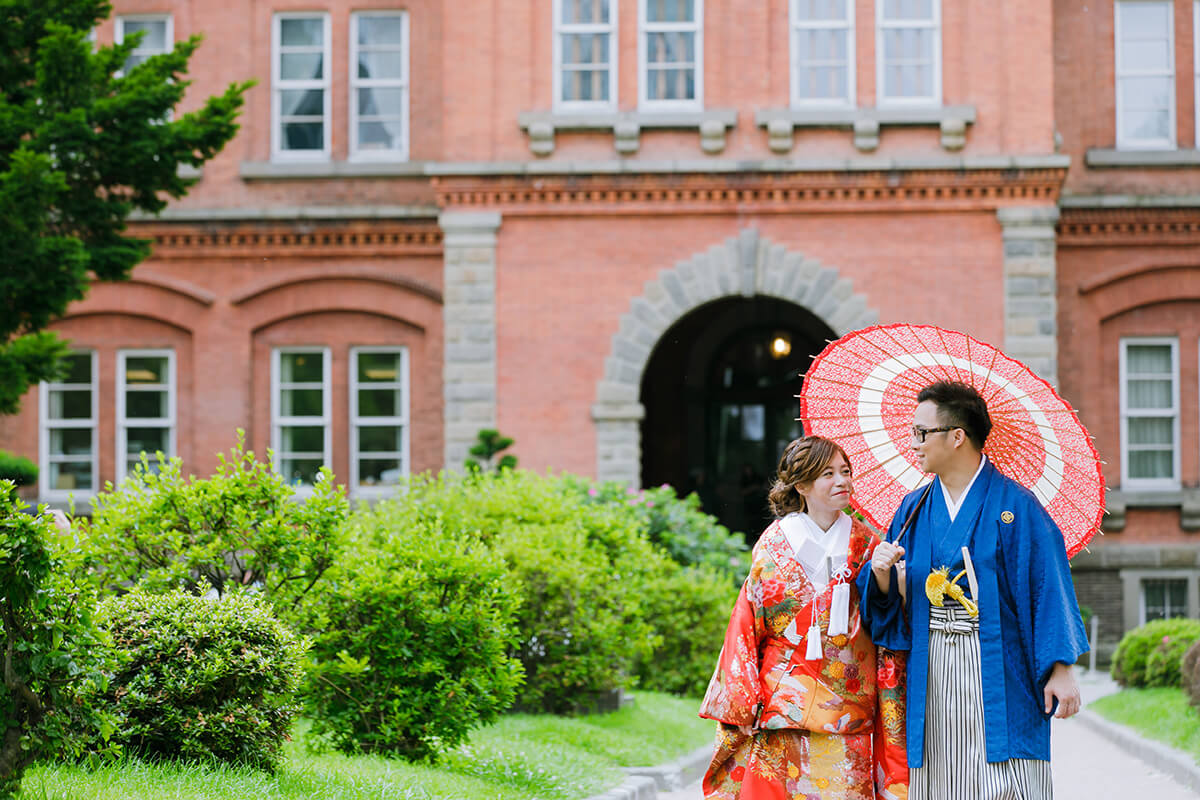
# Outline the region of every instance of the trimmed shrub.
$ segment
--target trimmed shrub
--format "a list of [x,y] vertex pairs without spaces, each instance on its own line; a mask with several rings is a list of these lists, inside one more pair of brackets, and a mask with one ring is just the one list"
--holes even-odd
[[4,691],[0,692],[0,798],[16,793],[27,765],[44,756],[67,758],[79,755],[90,740],[102,751],[110,749],[107,740],[114,726],[112,714],[105,708],[75,702],[80,693],[105,682],[105,636],[90,617],[94,601],[87,587],[77,587],[67,579],[62,557],[53,544],[57,536],[52,518],[44,511],[34,516],[17,512],[23,506],[11,481],[0,479],[0,650],[4,653]]
[[365,533],[353,556],[332,571],[320,590],[309,596],[302,606],[310,629],[316,632],[307,696],[314,718],[313,733],[343,752],[394,754],[410,759],[436,760],[439,754],[460,744],[474,728],[491,722],[513,703],[522,673],[520,663],[509,655],[517,640],[514,615],[519,602],[502,563],[476,538],[449,535],[444,529],[425,525],[387,530],[385,518],[363,511],[355,520]]
[[182,476],[180,459],[159,460],[157,473],[145,462],[117,488],[109,484],[93,503],[94,514],[90,522],[81,521],[81,538],[90,557],[91,579],[108,591],[136,584],[153,592],[182,588],[196,595],[213,588],[219,595],[242,586],[256,586],[283,614],[316,583],[341,554],[343,529],[349,510],[343,487],[334,485],[332,474],[323,469],[310,496],[298,502],[285,478],[244,448],[242,431],[228,457],[221,453],[215,475],[206,479]]
[[17,487],[36,484],[38,475],[38,467],[30,459],[14,455],[6,451],[0,450],[0,480],[11,480]]
[[1181,663],[1182,684],[1184,690],[1188,695],[1191,705],[1200,707],[1200,639],[1186,651]]
[[714,669],[723,641],[731,610],[739,594],[739,587],[730,584],[727,576],[709,567],[702,566],[671,570],[652,578],[643,589],[644,610],[662,640],[649,657],[639,661],[635,670],[640,686],[647,689],[695,697],[703,696]]
[[1119,643],[1113,656],[1112,677],[1123,686],[1130,687],[1163,686],[1181,686],[1181,660],[1188,647],[1200,637],[1200,620],[1176,618],[1153,621],[1126,633]]
[[273,771],[279,763],[284,742],[299,706],[294,697],[302,679],[302,660],[307,645],[274,617],[265,602],[241,592],[218,598],[197,597],[180,591],[159,595],[136,591],[119,598],[109,598],[100,605],[99,617],[112,636],[119,662],[107,687],[87,699],[90,704],[111,708],[121,720],[114,737],[130,752],[147,758],[212,759]]

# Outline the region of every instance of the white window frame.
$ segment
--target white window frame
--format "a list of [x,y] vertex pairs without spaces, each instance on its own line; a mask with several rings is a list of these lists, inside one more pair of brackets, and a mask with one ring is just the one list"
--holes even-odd
[[[99,491],[98,414],[99,360],[97,350],[72,351],[72,355],[90,355],[91,382],[87,386],[91,394],[91,417],[86,420],[58,420],[51,422],[49,418],[49,393],[56,390],[77,390],[85,385],[56,382],[40,382],[38,395],[39,407],[39,498],[48,501],[68,501],[72,498],[91,498]],[[64,456],[52,457],[50,453],[50,433],[52,429],[68,429],[73,428],[91,428],[91,456],[89,460],[92,468],[93,485],[87,489],[56,490],[50,488],[49,481],[51,460],[60,463],[82,463],[85,459],[74,456]]]
[[1146,595],[1147,581],[1181,581],[1185,583],[1185,593],[1182,617],[1187,618],[1193,605],[1191,595],[1193,588],[1194,580],[1192,574],[1179,572],[1171,572],[1162,574],[1146,575],[1138,579],[1138,594],[1139,604],[1138,613],[1139,625],[1145,625],[1148,621]]
[[[353,497],[368,497],[389,495],[395,492],[395,487],[360,486],[359,461],[360,457],[358,431],[362,427],[400,427],[402,431],[401,447],[398,454],[402,463],[401,478],[411,475],[410,459],[410,366],[408,348],[403,346],[360,346],[351,348],[349,370],[350,448],[350,490]],[[400,355],[400,379],[394,382],[402,393],[400,415],[392,417],[360,417],[358,413],[358,356],[364,353],[395,353]],[[372,388],[390,388],[392,383],[366,384]],[[378,454],[372,453],[367,456],[393,455],[389,453]]]
[[[931,0],[932,20],[928,22],[924,21],[904,20],[887,21],[884,16],[885,0],[876,0],[876,104],[880,107],[939,107],[943,104],[942,43],[943,38],[941,0]],[[887,30],[897,28],[915,28],[930,29],[934,30],[933,61],[933,95],[914,97],[891,97],[884,94],[886,66],[884,57],[885,49],[884,39]]]
[[[177,455],[176,442],[176,370],[175,353],[173,349],[124,349],[117,352],[116,397],[116,471],[118,484],[129,475],[128,463],[132,454],[128,452],[128,428],[165,428],[167,432],[167,449],[163,452],[167,459]],[[138,385],[134,389],[126,381],[126,364],[130,357],[166,358],[166,384]],[[138,418],[127,419],[127,391],[167,392],[167,417],[154,419]],[[155,454],[147,453],[152,460]]]
[[[562,22],[563,0],[553,0],[553,109],[558,112],[587,111],[615,111],[618,106],[618,59],[619,49],[617,45],[619,0],[609,0],[610,23],[606,24],[594,23],[575,23],[567,25]],[[608,101],[562,101],[562,82],[563,72],[561,35],[572,33],[609,34],[608,71]]]
[[[789,0],[789,55],[791,106],[795,109],[814,108],[854,108],[856,104],[856,76],[855,5],[854,0],[845,0],[847,18],[841,23],[825,20],[801,20],[799,14],[799,0]],[[797,75],[798,70],[796,41],[800,32],[809,30],[845,30],[847,37],[847,95],[841,98],[809,98],[800,96]]]
[[[287,161],[325,161],[330,159],[333,130],[331,109],[332,67],[332,49],[330,13],[322,11],[304,12],[276,12],[272,19],[271,70],[271,144],[272,160]],[[281,50],[281,22],[288,19],[307,19],[321,18],[323,26],[323,77],[319,80],[308,79],[283,81],[280,76]],[[281,92],[285,90],[301,90],[305,89],[323,89],[323,150],[297,151],[283,149],[281,102]]]
[[[127,22],[165,22],[165,30],[164,39],[167,49],[161,52],[170,52],[174,44],[174,37],[173,14],[129,14],[116,16],[114,30],[114,42],[119,44],[124,42],[125,34],[125,26]],[[151,52],[141,51],[141,46],[130,55],[157,55],[159,51]],[[118,71],[118,75],[124,75],[124,69]]]
[[[1176,337],[1122,337],[1120,341],[1119,362],[1120,432],[1121,446],[1121,487],[1127,490],[1173,491],[1180,489],[1180,476],[1182,443],[1180,437],[1180,382],[1179,341]],[[1129,428],[1127,351],[1130,345],[1169,345],[1172,353],[1173,407],[1169,410],[1145,412],[1141,411],[1132,416],[1137,418],[1156,417],[1171,417],[1173,421],[1173,479],[1129,478]]]
[[[1176,103],[1175,92],[1176,82],[1174,50],[1174,4],[1169,0],[1116,0],[1113,4],[1114,24],[1114,83],[1116,118],[1115,140],[1117,149],[1128,150],[1149,150],[1176,149]],[[1136,72],[1123,74],[1121,62],[1121,33],[1120,10],[1123,5],[1147,4],[1154,3],[1168,6],[1168,24],[1167,39],[1172,49],[1168,60],[1169,68],[1167,73],[1153,72]],[[1166,139],[1124,139],[1121,132],[1122,128],[1121,122],[1123,110],[1120,87],[1122,77],[1169,77],[1171,85],[1168,106],[1168,135]]]
[[[350,122],[349,140],[350,144],[350,160],[361,161],[405,161],[409,160],[411,123],[410,112],[410,82],[411,69],[409,16],[407,11],[378,10],[362,10],[351,13],[350,26],[349,96]],[[361,89],[384,88],[399,89],[403,91],[402,115],[403,121],[402,145],[400,149],[360,151],[359,146],[359,109],[357,89]],[[402,78],[359,78],[358,73],[359,44],[358,29],[360,19],[364,17],[397,17],[403,20],[400,47],[403,55]]]
[[[643,111],[697,111],[704,109],[704,0],[694,0],[695,21],[690,23],[647,23],[646,0],[638,0],[639,9],[638,30],[638,75],[639,109]],[[695,100],[648,100],[647,41],[648,34],[659,32],[695,32]]]
[[[322,464],[331,467],[332,419],[331,409],[332,405],[332,368],[330,348],[318,346],[285,346],[273,348],[271,359],[271,446],[273,453],[273,464],[276,471],[280,470],[282,458],[281,441],[281,427],[313,427],[319,425],[323,427],[323,441]],[[281,357],[285,354],[320,354],[322,358],[322,417],[285,417],[281,415]],[[296,495],[312,494],[314,486],[307,484],[292,487]]]

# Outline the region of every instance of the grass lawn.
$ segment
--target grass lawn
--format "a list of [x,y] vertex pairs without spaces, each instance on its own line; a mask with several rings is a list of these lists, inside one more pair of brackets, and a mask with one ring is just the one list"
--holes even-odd
[[1127,689],[1099,699],[1089,704],[1088,708],[1110,720],[1133,728],[1146,737],[1165,743],[1190,755],[1196,762],[1200,764],[1200,711],[1190,705],[1182,690],[1175,688],[1150,688],[1146,689]]
[[304,725],[298,726],[296,739],[288,744],[285,764],[277,775],[209,765],[153,765],[131,760],[94,769],[48,764],[28,771],[19,800],[244,800],[370,800],[488,798],[498,800],[568,800],[602,792],[624,779],[619,767],[660,764],[683,755],[712,740],[714,723],[695,717],[699,701],[638,691],[635,704],[612,714],[567,718],[538,715],[508,715],[492,727],[476,731],[470,742],[434,766],[422,766],[385,758],[308,752],[304,744]]

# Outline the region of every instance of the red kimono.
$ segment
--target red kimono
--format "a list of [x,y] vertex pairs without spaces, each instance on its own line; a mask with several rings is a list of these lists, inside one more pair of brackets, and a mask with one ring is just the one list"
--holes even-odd
[[[767,528],[754,550],[751,569],[733,611],[717,667],[701,707],[700,716],[720,722],[715,755],[703,781],[705,797],[723,800],[830,800],[907,800],[908,769],[905,756],[903,655],[876,648],[862,625],[854,579],[868,564],[878,537],[860,522],[853,521],[846,567],[817,594],[777,521]],[[850,594],[847,634],[828,636],[831,601],[836,583],[848,583]],[[808,640],[813,619],[821,629],[822,658],[808,661]],[[754,735],[743,734],[738,726],[750,726]]]

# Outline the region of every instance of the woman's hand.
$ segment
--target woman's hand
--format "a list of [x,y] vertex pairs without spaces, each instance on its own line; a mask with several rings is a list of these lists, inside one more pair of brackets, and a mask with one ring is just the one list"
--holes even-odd
[[903,547],[887,542],[880,542],[875,548],[871,561],[871,568],[880,591],[886,594],[890,591],[891,575],[891,569],[903,558],[905,551]]

